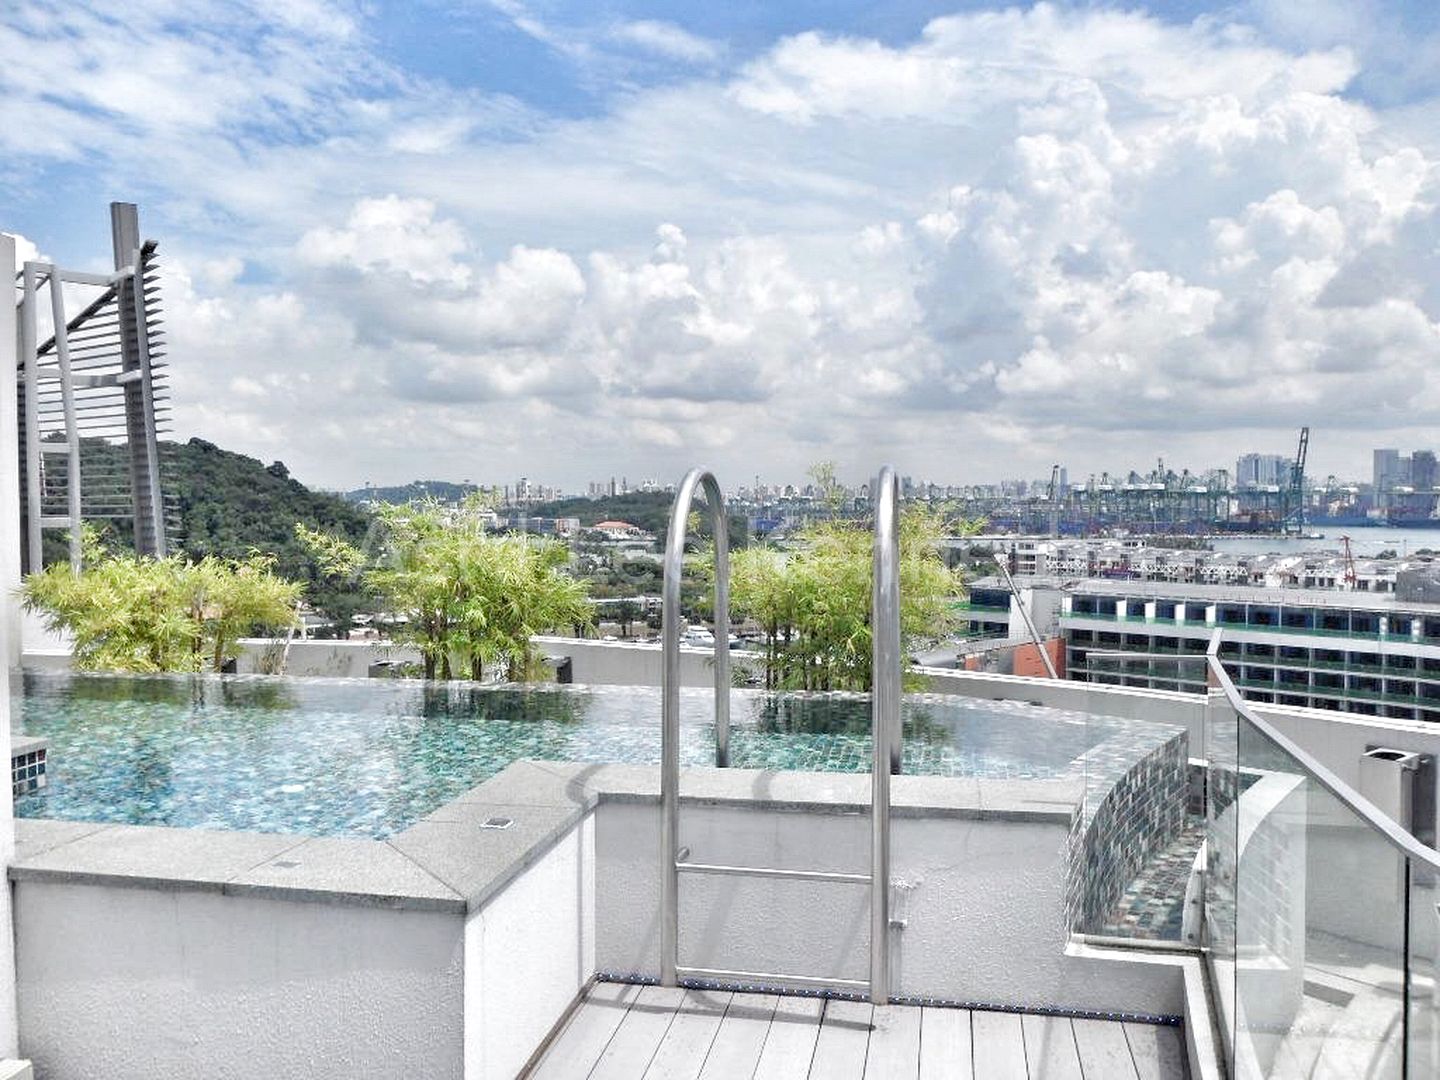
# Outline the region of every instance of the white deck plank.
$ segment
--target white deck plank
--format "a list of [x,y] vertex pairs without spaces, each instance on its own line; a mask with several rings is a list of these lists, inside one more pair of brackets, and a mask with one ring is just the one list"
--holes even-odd
[[887,1006],[874,1006],[871,1021],[872,1029],[865,1061],[864,1076],[867,1080],[918,1080],[919,1070],[921,1026],[921,1011],[913,1006]]
[[644,986],[589,1075],[592,1080],[635,1080],[643,1075],[675,1017],[675,1011],[684,1000],[685,991],[677,987]]
[[1082,1070],[1071,1022],[1068,1017],[1026,1015],[1021,1018],[1030,1080],[1085,1080]]
[[699,1080],[730,1080],[737,1077],[751,1077],[756,1070],[778,1000],[775,995],[734,993],[705,1060]]
[[639,985],[615,983],[596,983],[590,990],[531,1074],[533,1080],[570,1080],[587,1077],[641,990]]
[[970,1010],[955,1008],[923,1007],[921,1017],[920,1080],[975,1080],[972,1064],[971,1015]]
[[874,1007],[870,1003],[834,999],[827,1002],[814,1052],[809,1075],[814,1080],[861,1080],[864,1074],[867,1050],[871,1033],[871,1019]]
[[1124,1030],[1140,1080],[1184,1080],[1186,1075],[1185,1052],[1180,1030],[1175,1027],[1150,1024],[1124,1023]]
[[700,1074],[713,1041],[732,997],[730,992],[695,990],[687,991],[644,1076],[645,1080],[696,1080]]
[[1103,1077],[1107,1080],[1137,1080],[1138,1075],[1125,1035],[1124,1026],[1116,1022],[1077,1018],[1072,1021],[1083,1072],[1086,1077]]
[[781,996],[778,1001],[753,1080],[795,1080],[808,1074],[819,1032],[820,1021],[825,1003],[823,999]]
[[975,1076],[984,1080],[1028,1080],[1026,1061],[1020,1014],[975,1010],[972,1014],[973,1064]]

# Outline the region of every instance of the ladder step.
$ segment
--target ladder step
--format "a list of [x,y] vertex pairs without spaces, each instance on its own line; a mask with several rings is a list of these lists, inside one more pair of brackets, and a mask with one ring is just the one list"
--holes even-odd
[[65,443],[41,441],[38,446],[39,452],[43,454],[68,455],[71,451],[71,447],[69,443]]
[[66,529],[70,528],[72,524],[71,520],[68,516],[42,515],[39,522],[42,529],[55,529],[62,528]]
[[676,966],[677,977],[716,981],[730,981],[771,985],[778,983],[819,988],[829,988],[868,992],[870,987],[869,981],[786,974]]
[[720,864],[707,864],[676,861],[676,871],[705,874],[817,881],[851,884],[870,884],[872,877],[867,874],[728,865]]

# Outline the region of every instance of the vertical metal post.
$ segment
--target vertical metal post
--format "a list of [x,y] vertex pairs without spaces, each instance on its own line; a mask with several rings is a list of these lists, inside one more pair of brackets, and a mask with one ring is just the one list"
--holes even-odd
[[23,292],[21,330],[21,361],[23,366],[26,464],[26,495],[27,571],[33,573],[43,570],[43,555],[41,513],[41,470],[38,403],[37,399],[38,383],[37,360],[38,339],[36,305],[38,263],[26,262],[23,267]]
[[[21,377],[21,333],[18,308],[14,304],[14,292],[16,243],[13,237],[0,233],[0,278],[12,292],[0,306],[0,368],[4,381],[0,383],[0,592],[13,598],[21,583],[22,520],[20,430],[18,381]],[[12,602],[0,608],[0,623],[3,627],[3,646],[0,650],[0,663],[9,668],[19,667],[20,658],[20,605]],[[0,1015],[6,1015],[4,992],[0,987]],[[0,1030],[0,1046],[4,1045],[4,1033]],[[0,839],[0,855],[5,850]]]
[[898,484],[892,467],[884,466],[875,481],[875,516],[872,564],[872,802],[870,966],[870,998],[875,1005],[889,1003],[890,860],[890,774],[900,772],[902,743],[900,708],[902,675],[899,591]]
[[126,424],[132,492],[132,506],[137,552],[162,557],[165,553],[164,509],[159,474],[157,433],[155,427],[152,378],[142,243],[139,230],[137,205],[117,202],[111,204],[112,244],[115,270],[133,270],[130,280],[116,283],[116,299],[122,349],[122,370],[140,372],[139,380],[124,385]]
[[[154,405],[149,333],[149,321],[145,292],[144,255],[138,245],[132,254],[135,269],[133,289],[136,336],[136,358],[141,377],[138,384],[142,422],[140,426],[144,450],[144,461],[136,461],[132,468],[137,475],[143,472],[144,484],[147,495],[143,502],[133,497],[137,536],[148,532],[148,553],[160,558],[166,555],[163,495],[159,472],[159,456]],[[134,461],[135,449],[132,444],[131,454]]]
[[715,576],[714,594],[716,767],[729,766],[729,694],[730,688],[728,519],[720,486],[711,472],[696,467],[686,474],[679,488],[671,514],[663,569],[662,608],[662,709],[660,917],[661,985],[676,986],[678,975],[678,814],[680,675],[680,597],[688,519],[696,487],[703,487],[714,534]]
[[54,328],[54,341],[58,367],[67,452],[67,516],[69,520],[69,551],[71,567],[74,572],[80,573],[82,553],[81,532],[82,510],[81,497],[80,444],[74,396],[74,390],[61,276],[57,268],[52,267],[49,276],[49,287]]
[[1412,859],[1403,855],[1402,887],[1404,891],[1402,909],[1402,1000],[1401,1023],[1401,1079],[1407,1080],[1411,1077],[1410,1060],[1410,1046],[1412,1034],[1413,973],[1412,958],[1412,888],[1414,879]]

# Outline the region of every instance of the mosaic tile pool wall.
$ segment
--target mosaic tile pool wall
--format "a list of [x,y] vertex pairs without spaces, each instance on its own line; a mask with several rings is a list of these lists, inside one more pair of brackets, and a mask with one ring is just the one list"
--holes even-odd
[[[403,829],[521,758],[595,762],[653,763],[659,759],[659,691],[648,687],[501,687],[464,683],[253,676],[112,676],[26,672],[14,705],[20,731],[49,739],[49,786],[16,800],[18,816],[270,832],[383,838]],[[902,709],[905,726],[904,771],[911,774],[1017,779],[1072,777],[1084,772],[1086,756],[1094,746],[1133,741],[1137,724],[1021,703],[974,700],[947,695],[906,695]],[[871,761],[868,697],[854,694],[769,695],[755,690],[733,692],[731,762],[739,768],[867,772]],[[682,765],[713,764],[712,691],[684,690],[682,694]]]
[[1072,823],[1067,898],[1069,927],[1081,933],[1101,934],[1107,916],[1150,857],[1175,841],[1186,824],[1189,793],[1188,735],[1184,728],[1161,724],[1140,724],[1133,739],[1112,738],[1089,751],[1085,801]]

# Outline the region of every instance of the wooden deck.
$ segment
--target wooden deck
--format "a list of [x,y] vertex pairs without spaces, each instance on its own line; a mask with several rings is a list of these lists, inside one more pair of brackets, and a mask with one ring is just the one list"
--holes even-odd
[[1186,1072],[1181,1034],[1175,1027],[938,1007],[876,1006],[851,1001],[598,983],[592,988],[529,1076],[546,1080],[673,1080],[678,1077],[693,1080],[797,1080],[803,1078],[877,1080],[1184,1080]]

